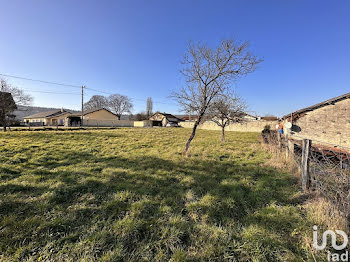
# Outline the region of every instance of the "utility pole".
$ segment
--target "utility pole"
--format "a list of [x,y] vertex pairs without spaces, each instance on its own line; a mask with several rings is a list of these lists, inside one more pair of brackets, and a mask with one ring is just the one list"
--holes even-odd
[[84,110],[84,90],[85,86],[82,86],[81,99],[81,126],[83,126]]

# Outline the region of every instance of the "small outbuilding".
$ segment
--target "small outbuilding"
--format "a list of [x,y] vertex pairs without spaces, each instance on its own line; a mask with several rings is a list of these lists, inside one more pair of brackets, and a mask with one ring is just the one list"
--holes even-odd
[[247,113],[243,113],[243,117],[242,115],[243,120],[248,121],[256,121],[261,120],[261,117],[252,115]]
[[191,116],[193,115],[189,115],[181,117],[181,120],[184,121],[196,121],[198,118],[199,117],[195,115]]
[[157,112],[151,116],[149,120],[153,121],[152,122],[152,126],[161,126],[165,127],[170,126],[178,126],[179,122],[183,121],[182,120],[172,114],[164,113]]

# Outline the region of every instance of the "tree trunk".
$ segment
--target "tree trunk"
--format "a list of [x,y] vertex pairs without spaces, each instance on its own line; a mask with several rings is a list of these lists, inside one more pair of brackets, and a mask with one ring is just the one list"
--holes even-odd
[[4,108],[1,108],[0,121],[0,126],[3,126],[3,131],[6,132],[7,130],[7,121],[5,112]]
[[184,156],[189,156],[189,150],[191,142],[193,139],[196,133],[196,130],[198,126],[201,121],[201,120],[204,115],[207,108],[207,106],[204,106],[200,112],[198,116],[198,119],[195,121],[193,129],[191,134],[185,146],[184,150],[182,154]]
[[185,146],[185,148],[183,152],[184,157],[185,156],[189,156],[188,153],[190,146],[191,141],[192,141],[195,136],[196,132],[196,130],[199,124],[198,120],[197,120],[194,125],[193,128],[192,132]]
[[224,142],[225,140],[225,126],[222,126],[222,132],[221,141]]
[[[188,152],[190,147],[191,142],[195,136],[196,132],[196,130],[204,114],[205,113],[200,113],[200,115],[199,115],[197,120],[195,121],[192,132],[185,146],[184,150],[182,154],[185,156],[189,156]],[[203,110],[204,112],[206,111],[204,110]]]

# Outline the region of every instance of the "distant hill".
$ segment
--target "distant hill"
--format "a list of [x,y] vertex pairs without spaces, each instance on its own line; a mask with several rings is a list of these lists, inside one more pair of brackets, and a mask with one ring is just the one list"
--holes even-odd
[[[16,119],[20,121],[24,121],[24,117],[34,114],[47,111],[60,110],[60,108],[51,108],[43,107],[25,106],[16,106],[19,108],[12,114],[16,115]],[[79,112],[77,111],[66,109],[67,110],[73,113]]]

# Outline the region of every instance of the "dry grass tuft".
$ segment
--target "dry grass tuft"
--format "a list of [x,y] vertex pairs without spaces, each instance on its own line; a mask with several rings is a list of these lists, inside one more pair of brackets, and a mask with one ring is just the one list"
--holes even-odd
[[[261,143],[259,146],[263,148],[269,155],[270,157],[268,161],[263,164],[266,166],[271,166],[280,169],[286,170],[293,174],[298,175],[296,174],[300,171],[294,160],[289,155],[288,158],[285,151],[281,152],[275,145],[269,144],[265,144]],[[259,145],[254,145],[257,146]]]
[[[326,252],[315,252],[311,244],[313,240],[311,226],[313,225],[317,225],[321,231],[330,230],[342,230],[350,234],[346,217],[329,201],[323,197],[322,197],[316,192],[311,191],[306,193],[300,191],[294,195],[293,200],[302,209],[307,221],[308,221],[309,232],[299,232],[301,242],[303,247],[308,250],[311,255],[310,261],[326,261]],[[290,173],[299,180],[299,187],[301,190],[301,171],[297,161],[290,156],[288,158],[285,152],[281,152],[276,145],[266,144],[261,144],[262,148],[270,155],[270,159],[264,163],[264,166],[271,166]]]
[[316,197],[305,203],[304,207],[307,209],[308,218],[316,223],[316,225],[323,225],[327,227],[327,229],[334,230],[342,230],[349,233],[348,231],[346,218],[339,212],[335,206],[326,199],[321,197]]

